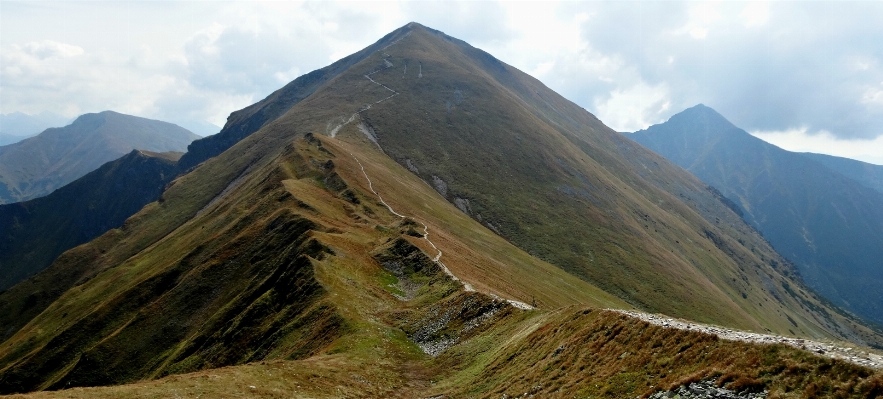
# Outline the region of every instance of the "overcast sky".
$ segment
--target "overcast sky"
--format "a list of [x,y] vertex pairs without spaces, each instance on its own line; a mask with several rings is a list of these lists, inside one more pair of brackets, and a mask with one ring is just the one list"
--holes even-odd
[[536,77],[555,90],[590,111],[617,131],[634,131],[666,120],[672,115],[700,102],[714,108],[738,126],[787,149],[828,153],[883,164],[883,2],[562,2],[558,3],[448,2],[356,2],[352,3],[300,2],[17,2],[2,0],[0,4],[0,113],[51,111],[69,116],[106,109],[179,123],[206,121],[222,126],[228,114],[255,102],[299,76],[367,46],[394,29],[413,20],[459,38]]

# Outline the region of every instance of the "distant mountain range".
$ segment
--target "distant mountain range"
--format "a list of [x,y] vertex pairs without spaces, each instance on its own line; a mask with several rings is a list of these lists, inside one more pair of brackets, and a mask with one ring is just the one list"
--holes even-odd
[[[172,380],[194,382],[187,394],[200,395],[199,383],[220,387],[222,374],[243,372],[237,383],[249,396],[444,397],[556,396],[643,397],[699,379],[712,378],[740,391],[769,389],[771,396],[845,386],[853,397],[873,395],[879,378],[865,369],[780,346],[734,343],[694,331],[655,327],[605,308],[642,310],[748,330],[883,346],[883,334],[815,294],[802,282],[793,266],[740,216],[740,207],[683,169],[608,128],[593,115],[526,74],[467,43],[413,22],[334,64],[302,76],[257,103],[231,114],[220,133],[195,141],[174,165],[175,179],[150,179],[171,169],[174,159],[134,152],[41,199],[10,206],[4,227],[35,223],[16,231],[49,231],[52,225],[104,222],[100,208],[117,209],[114,196],[126,202],[143,184],[124,184],[128,172],[138,173],[151,189],[166,182],[161,193],[117,227],[60,254],[47,268],[0,293],[0,394],[136,382],[149,391]],[[119,391],[88,390],[86,396],[120,396]],[[169,387],[159,397],[180,394]]]
[[157,152],[184,151],[188,144],[199,137],[187,130],[170,123],[126,115],[110,111],[82,115],[68,126],[48,129],[38,135],[10,145],[0,147],[0,204],[24,201],[46,195],[58,188],[94,170],[105,163],[118,158],[135,149]]
[[47,111],[38,114],[30,115],[19,112],[15,112],[7,114],[0,114],[0,146],[11,144],[36,135],[50,127],[58,127],[66,125],[71,122],[71,118],[66,117]]
[[699,104],[674,116],[666,122],[629,135],[632,139],[666,157],[717,189],[741,209],[747,221],[757,228],[779,252],[794,263],[807,283],[832,301],[876,322],[883,323],[883,195],[880,188],[883,167],[831,156],[789,152],[761,140],[736,127],[712,109]]
[[19,203],[0,205],[0,254],[0,292],[45,268],[63,252],[80,244],[87,242],[113,228],[120,227],[126,219],[148,203],[156,200],[171,180],[177,176],[176,161],[183,153],[153,153],[134,149],[129,154],[108,163],[46,196]]
[[203,137],[216,134],[222,130],[222,128],[209,122],[196,120],[187,120],[183,121],[176,121],[176,124],[198,135]]
[[822,154],[808,153],[801,154],[855,181],[864,186],[883,193],[883,166],[868,163],[851,159]]

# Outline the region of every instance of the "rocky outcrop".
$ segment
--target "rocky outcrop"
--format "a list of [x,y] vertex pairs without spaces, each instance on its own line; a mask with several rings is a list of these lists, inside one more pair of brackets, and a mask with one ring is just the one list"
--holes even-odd
[[678,388],[667,391],[658,392],[648,397],[651,399],[665,399],[669,398],[676,399],[760,399],[768,397],[766,391],[758,393],[750,392],[747,390],[740,392],[715,386],[714,380],[704,380],[686,385],[682,385]]

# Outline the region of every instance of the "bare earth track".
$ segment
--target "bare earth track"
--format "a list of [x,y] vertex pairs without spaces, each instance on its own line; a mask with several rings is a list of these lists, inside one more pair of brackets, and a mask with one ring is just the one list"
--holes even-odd
[[764,344],[782,344],[809,351],[818,355],[834,359],[838,359],[858,365],[875,369],[883,369],[883,356],[878,354],[853,348],[803,339],[741,331],[715,326],[700,324],[642,312],[616,309],[606,309],[645,321],[651,324],[673,329],[698,331],[716,336],[725,340]]

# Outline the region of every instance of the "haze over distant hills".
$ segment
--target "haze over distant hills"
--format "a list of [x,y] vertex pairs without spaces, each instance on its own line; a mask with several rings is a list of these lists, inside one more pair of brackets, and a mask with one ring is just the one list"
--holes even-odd
[[153,153],[134,149],[129,154],[107,163],[97,169],[45,196],[23,202],[0,205],[0,292],[45,268],[63,252],[80,244],[85,243],[111,229],[121,226],[125,220],[148,203],[156,200],[169,182],[178,175],[176,165],[181,153]]
[[187,120],[185,121],[176,121],[178,125],[190,131],[195,134],[203,137],[215,134],[221,131],[222,128],[209,122],[197,120]]
[[43,196],[95,169],[106,162],[113,160],[135,149],[158,152],[175,151],[184,151],[188,144],[200,137],[174,124],[121,114],[111,111],[82,115],[69,125],[62,128],[50,128],[36,136],[11,145],[0,147],[0,204],[18,202]]
[[767,143],[734,126],[711,108],[699,105],[673,116],[669,121],[629,135],[634,140],[666,157],[716,188],[738,205],[747,220],[761,232],[779,252],[794,262],[809,285],[838,304],[879,323],[883,323],[883,270],[880,266],[883,253],[883,193],[874,189],[879,187],[880,167],[856,161],[822,155],[789,152]]
[[58,127],[66,125],[71,122],[71,118],[65,117],[48,111],[44,111],[38,114],[30,115],[19,112],[15,112],[7,114],[0,114],[0,146],[11,144],[32,136],[36,135],[50,127]]
[[[60,255],[48,268],[0,294],[0,394],[138,382],[140,391],[167,397],[179,392],[161,388],[170,380],[190,382],[195,397],[201,380],[215,388],[231,386],[226,373],[251,373],[230,390],[248,396],[448,397],[555,396],[563,393],[610,397],[642,397],[695,378],[716,378],[738,389],[801,392],[816,383],[848,388],[852,397],[874,394],[879,373],[787,347],[726,342],[698,332],[655,327],[603,308],[639,309],[744,329],[816,338],[849,340],[862,345],[883,345],[883,335],[818,297],[801,282],[792,266],[737,214],[738,208],[693,175],[608,128],[594,116],[527,75],[467,43],[412,22],[362,50],[295,80],[258,103],[231,114],[221,133],[193,142],[175,166],[182,174],[167,184],[161,195],[117,227]],[[96,396],[120,396],[118,389],[77,391]],[[143,380],[194,372],[155,383]]]
[[806,156],[847,177],[867,187],[883,193],[883,166],[868,163],[851,159],[822,154],[810,153],[801,153]]

